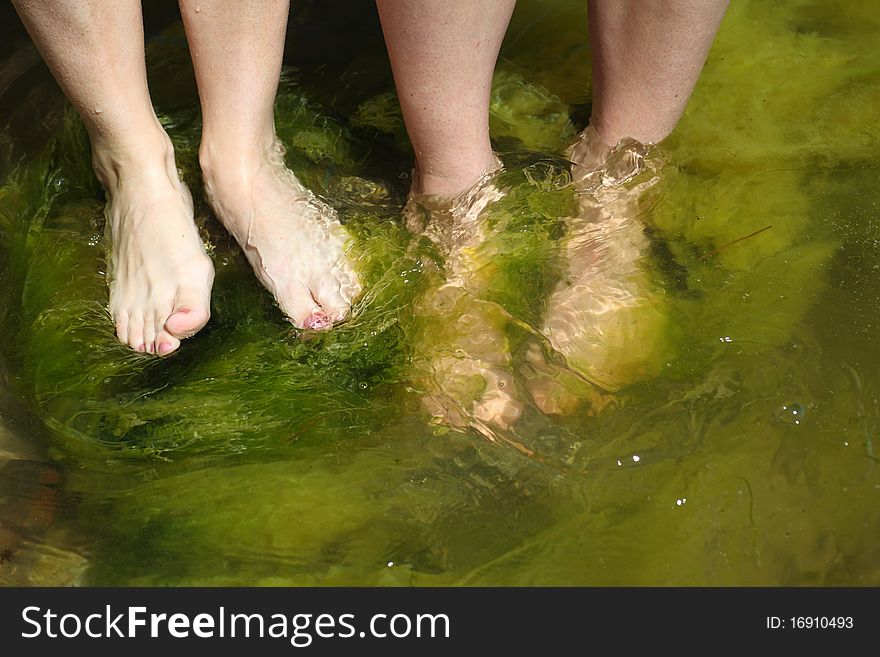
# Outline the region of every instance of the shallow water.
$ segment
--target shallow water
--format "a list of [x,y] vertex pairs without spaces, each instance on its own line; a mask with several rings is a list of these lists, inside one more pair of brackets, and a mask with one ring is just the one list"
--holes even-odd
[[[252,277],[242,256],[196,195],[198,221],[217,267],[212,323],[166,361],[135,355],[116,344],[106,310],[100,191],[92,177],[83,132],[32,51],[20,43],[0,69],[0,165],[6,173],[0,195],[0,332],[11,400],[0,405],[0,459],[54,465],[24,470],[44,487],[3,485],[0,520],[19,537],[4,550],[0,583],[175,584],[599,585],[880,584],[880,496],[878,370],[880,202],[880,59],[875,44],[879,21],[871,1],[736,2],[730,10],[687,112],[673,136],[650,158],[660,181],[605,207],[583,206],[570,186],[562,151],[590,114],[584,2],[521,0],[504,48],[493,91],[492,130],[506,170],[495,183],[507,193],[462,233],[455,251],[409,232],[402,218],[410,156],[378,31],[352,30],[350,48],[319,49],[333,26],[332,8],[304,4],[295,19],[276,113],[293,171],[337,209],[352,233],[368,292],[348,323],[326,334],[293,331]],[[170,24],[149,40],[152,93],[192,190],[200,189],[194,154],[199,130],[192,76],[180,27]],[[552,331],[575,334],[569,351]],[[12,508],[29,509],[29,519],[10,517]],[[630,183],[649,183],[651,170]]]

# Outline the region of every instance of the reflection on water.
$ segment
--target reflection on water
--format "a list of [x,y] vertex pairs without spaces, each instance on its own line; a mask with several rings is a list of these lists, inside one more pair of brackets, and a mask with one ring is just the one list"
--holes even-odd
[[199,118],[182,32],[174,26],[149,43],[153,94],[196,202],[197,221],[217,270],[211,324],[171,358],[158,361],[118,346],[106,312],[101,203],[81,129],[34,58],[15,54],[0,69],[3,162],[23,161],[0,187],[1,327],[10,386],[30,413],[31,425],[0,437],[0,583],[204,584],[880,584],[877,344],[878,136],[878,57],[866,25],[878,22],[868,3],[847,0],[848,12],[830,20],[822,3],[737,3],[730,11],[690,108],[672,139],[656,152],[628,142],[612,153],[594,151],[587,141],[565,152],[586,115],[583,2],[520,2],[493,90],[492,128],[503,167],[453,204],[407,197],[410,154],[380,46],[341,51],[327,67],[287,69],[276,110],[290,168],[339,212],[355,243],[366,292],[349,321],[328,333],[292,330],[254,279],[241,253],[206,210],[196,166]]

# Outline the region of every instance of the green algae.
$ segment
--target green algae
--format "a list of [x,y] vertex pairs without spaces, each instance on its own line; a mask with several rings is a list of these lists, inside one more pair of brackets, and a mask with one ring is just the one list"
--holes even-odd
[[[561,278],[560,244],[577,209],[559,153],[583,122],[589,76],[582,2],[520,2],[492,90],[492,131],[507,170],[500,179],[508,194],[484,215],[488,238],[464,255],[472,265],[466,293],[442,313],[428,301],[443,284],[444,260],[430,242],[408,234],[401,221],[409,148],[390,81],[375,69],[376,58],[355,53],[324,74],[287,70],[275,111],[291,169],[338,210],[352,237],[367,291],[348,322],[329,333],[298,332],[287,325],[198,194],[196,95],[179,31],[150,44],[154,97],[195,197],[198,223],[217,271],[210,325],[171,358],[159,360],[133,354],[116,342],[106,309],[101,194],[92,176],[83,130],[70,113],[57,117],[45,151],[25,159],[0,187],[0,329],[15,389],[45,426],[51,453],[67,472],[66,493],[79,500],[76,523],[89,542],[92,584],[876,584],[880,566],[876,544],[877,411],[876,280],[878,95],[875,15],[867,2],[823,3],[794,0],[769,7],[755,2],[733,3],[682,124],[659,152],[666,162],[653,202],[639,216],[653,249],[646,275],[659,298],[658,342],[641,345],[649,369],[598,410],[591,388],[548,353],[561,387],[592,402],[567,415],[547,417],[530,403],[524,355],[537,340],[547,296]],[[475,325],[499,331],[525,410],[509,437],[536,453],[532,458],[460,426],[434,426],[424,405],[425,373]],[[324,75],[373,81],[365,91],[344,85],[332,107]],[[486,381],[475,376],[453,382],[454,394],[477,399]],[[794,402],[806,410],[804,422],[794,426],[779,409]]]
[[[215,235],[212,251],[219,271],[212,330],[178,358],[161,361],[138,357],[116,343],[104,305],[106,291],[98,224],[102,222],[99,202],[67,202],[57,197],[43,217],[42,205],[30,226],[25,248],[31,253],[21,291],[18,339],[26,346],[17,353],[30,395],[57,428],[70,431],[72,436],[89,436],[104,444],[117,442],[123,450],[161,455],[168,449],[231,450],[244,436],[255,435],[270,443],[284,440],[303,422],[328,415],[343,417],[372,406],[377,382],[395,380],[391,372],[403,357],[399,326],[402,309],[397,303],[419,284],[416,279],[409,287],[397,277],[386,275],[388,260],[403,249],[401,231],[372,215],[364,240],[383,255],[363,267],[364,280],[370,281],[370,322],[353,322],[335,333],[312,336],[311,341],[293,339],[262,291],[245,276],[246,267],[238,253],[230,253],[228,240]],[[41,184],[51,189],[52,184],[39,169],[28,171],[21,185],[33,184],[27,176],[41,176]],[[312,141],[301,153],[308,159],[316,146]],[[170,406],[165,394],[171,394],[177,401]],[[195,352],[215,355],[200,360]],[[209,391],[220,387],[225,390],[216,396]],[[82,226],[88,226],[87,239],[83,239]],[[296,409],[292,416],[280,409]],[[406,257],[395,264],[406,267]],[[62,150],[60,160],[70,155]]]

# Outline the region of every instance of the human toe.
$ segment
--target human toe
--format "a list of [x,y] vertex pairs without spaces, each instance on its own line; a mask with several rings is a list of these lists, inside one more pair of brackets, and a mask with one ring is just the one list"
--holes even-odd
[[178,339],[189,338],[203,328],[210,318],[210,306],[203,299],[185,298],[180,299],[170,315],[164,323],[164,329],[172,336]]
[[151,354],[155,353],[156,324],[154,315],[149,313],[144,316],[143,325],[144,325],[143,334],[143,342],[145,346],[145,352]]
[[143,315],[136,313],[132,313],[128,315],[127,325],[128,329],[127,333],[126,342],[132,349],[138,352],[146,352],[146,347],[144,337],[144,322]]
[[279,305],[290,321],[298,328],[321,329],[326,328],[333,323],[313,297],[309,289],[304,285],[294,283],[288,286],[285,294],[279,298]]
[[127,312],[120,312],[116,314],[114,325],[115,323],[116,335],[119,341],[125,344],[128,343],[129,317]]
[[157,333],[155,340],[156,349],[155,353],[160,356],[166,356],[174,352],[180,345],[180,340],[166,331],[165,329]]
[[325,277],[315,281],[311,287],[312,295],[321,307],[324,313],[331,323],[342,321],[348,313],[350,308],[350,304],[343,296],[338,282],[331,277]]

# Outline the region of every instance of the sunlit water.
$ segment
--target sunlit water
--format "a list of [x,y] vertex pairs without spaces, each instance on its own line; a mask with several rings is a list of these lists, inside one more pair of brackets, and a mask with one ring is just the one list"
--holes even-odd
[[562,153],[589,115],[589,66],[583,2],[521,2],[506,41],[493,90],[492,130],[505,170],[492,180],[499,197],[477,216],[459,215],[454,242],[402,218],[411,159],[379,33],[358,27],[348,47],[328,47],[333,18],[315,2],[296,13],[277,113],[289,164],[305,183],[338,209],[352,234],[367,292],[348,323],[326,334],[295,331],[283,320],[199,195],[197,104],[182,31],[173,24],[148,41],[154,103],[177,146],[179,166],[196,197],[197,219],[217,269],[212,320],[208,327],[165,361],[134,355],[116,343],[106,311],[101,193],[91,173],[83,131],[30,47],[22,42],[0,66],[0,164],[6,174],[0,194],[0,275],[3,388],[10,391],[0,409],[0,583],[509,585],[564,584],[880,584],[880,491],[877,323],[880,318],[880,115],[880,61],[875,42],[880,20],[871,1],[734,2],[680,127],[622,192],[598,201],[575,194]]

